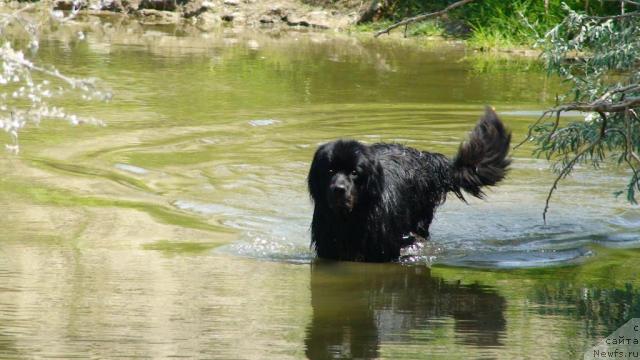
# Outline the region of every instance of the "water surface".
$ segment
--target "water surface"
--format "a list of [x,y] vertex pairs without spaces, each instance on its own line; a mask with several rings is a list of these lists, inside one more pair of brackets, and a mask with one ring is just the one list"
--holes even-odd
[[408,254],[403,264],[371,264],[316,262],[309,248],[310,203],[305,188],[306,171],[317,144],[345,136],[368,142],[396,142],[452,156],[487,104],[495,106],[518,140],[560,89],[558,82],[547,79],[532,60],[488,60],[454,45],[421,45],[319,34],[260,34],[227,30],[212,35],[168,28],[139,28],[131,24],[125,32],[117,24],[90,29],[83,41],[63,32],[43,42],[39,57],[73,75],[99,77],[116,95],[108,105],[61,99],[63,105],[81,115],[100,115],[107,127],[75,127],[49,121],[22,134],[20,157],[4,154],[0,160],[0,223],[4,231],[0,241],[0,357],[83,357],[314,358],[582,358],[582,353],[631,317],[640,317],[637,271],[640,242],[640,210],[611,195],[625,186],[627,173],[609,165],[597,171],[585,168],[561,183],[545,226],[540,214],[553,176],[546,161],[532,158],[528,145],[516,151],[510,177],[483,201],[472,199],[468,205],[451,198],[438,212],[429,244]]

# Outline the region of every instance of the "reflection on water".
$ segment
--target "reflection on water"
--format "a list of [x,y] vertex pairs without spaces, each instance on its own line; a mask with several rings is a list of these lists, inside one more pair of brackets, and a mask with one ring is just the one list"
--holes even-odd
[[428,343],[437,340],[439,329],[449,325],[446,319],[452,319],[454,332],[452,340],[457,344],[479,347],[493,347],[503,345],[502,338],[505,334],[506,324],[504,316],[506,300],[493,289],[477,284],[465,285],[458,283],[449,283],[438,277],[432,276],[429,268],[416,266],[410,267],[393,265],[336,263],[318,261],[311,268],[311,303],[313,310],[312,319],[307,331],[306,343],[306,355],[311,359],[348,358],[379,358],[381,343],[407,343],[411,341],[410,331],[421,331],[428,335],[419,340]]
[[340,137],[353,137],[368,142],[395,142],[452,155],[487,103],[494,105],[514,132],[514,139],[522,138],[534,115],[554,98],[558,85],[530,67],[530,61],[503,60],[495,66],[479,62],[457,46],[429,46],[318,34],[242,34],[229,29],[213,34],[129,25],[124,30],[115,22],[85,30],[85,41],[76,39],[77,28],[42,41],[39,56],[71,75],[100,77],[115,94],[111,104],[88,104],[60,98],[61,104],[81,115],[100,115],[108,127],[74,127],[47,121],[21,134],[21,157],[0,157],[0,358],[145,357],[177,357],[229,359],[354,357],[403,358],[525,358],[533,354],[541,358],[582,358],[581,353],[628,318],[640,316],[637,269],[640,209],[613,197],[612,192],[625,186],[629,175],[605,164],[600,172],[582,168],[562,183],[552,202],[549,225],[542,224],[541,213],[552,176],[545,161],[531,158],[527,145],[515,152],[510,177],[483,201],[472,199],[469,206],[451,198],[437,213],[430,243],[403,265],[314,263],[308,233],[311,210],[304,179],[317,144]]

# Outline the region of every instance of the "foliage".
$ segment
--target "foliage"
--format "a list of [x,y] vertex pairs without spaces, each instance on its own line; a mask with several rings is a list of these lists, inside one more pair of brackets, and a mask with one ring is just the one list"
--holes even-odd
[[[584,162],[597,166],[607,159],[612,158],[629,168],[631,173],[626,189],[618,193],[625,194],[628,202],[637,203],[636,195],[640,188],[639,168],[640,169],[640,119],[638,112],[640,105],[640,75],[638,60],[640,56],[640,12],[633,12],[620,16],[591,16],[574,11],[565,5],[568,16],[539,39],[539,44],[543,50],[542,57],[550,74],[558,75],[570,85],[570,92],[558,98],[557,106],[545,112],[539,120],[531,126],[528,139],[537,145],[536,153],[555,161],[558,176],[549,193],[545,215],[551,196],[559,181],[570,174],[576,164]],[[563,121],[561,114],[568,111],[580,111],[586,114],[582,121]]]
[[[39,39],[42,32],[72,19],[77,13],[77,9],[72,11],[66,16],[60,11],[52,11],[50,2],[43,2],[39,4],[18,4],[14,7],[9,3],[0,4],[0,128],[10,135],[12,143],[5,147],[16,154],[19,150],[19,131],[29,124],[37,124],[46,119],[65,120],[74,125],[84,123],[101,124],[96,118],[83,118],[66,112],[55,104],[56,99],[76,97],[86,100],[91,99],[109,100],[111,94],[97,88],[95,79],[80,79],[64,75],[54,67],[38,64],[35,60],[39,47]],[[78,37],[83,38],[85,34],[79,33]]]
[[[426,36],[443,36],[445,32],[440,22],[436,19],[432,20],[428,20],[414,23],[407,27],[405,33],[404,32],[405,37]],[[393,25],[393,21],[389,20],[381,20],[374,22],[366,22],[354,25],[353,30],[357,32],[377,32]]]
[[408,29],[407,34],[409,36],[438,36],[443,34],[443,30],[438,21],[436,19],[431,21],[423,21],[415,24]]
[[[472,44],[487,48],[496,47],[511,47],[517,45],[532,45],[540,34],[544,33],[563,20],[566,13],[559,1],[550,1],[546,4],[541,0],[519,0],[511,1],[489,0],[481,0],[472,3],[460,9],[458,16],[466,21],[473,30],[470,40]],[[614,3],[596,1],[586,2],[582,0],[569,0],[566,5],[574,9],[581,9],[592,14],[608,14],[619,9],[619,5]]]
[[[500,0],[477,0],[452,11],[448,15],[449,21],[462,22],[470,29],[469,41],[472,46],[483,49],[513,47],[523,45],[533,45],[539,34],[545,33],[554,26],[563,20],[566,13],[559,1],[527,0],[504,1]],[[458,0],[438,0],[432,1],[408,0],[386,0],[381,15],[382,19],[397,21],[403,18],[441,10]],[[604,2],[598,1],[568,0],[566,4],[573,9],[581,9],[590,14],[611,14],[620,10],[620,4],[609,1]]]

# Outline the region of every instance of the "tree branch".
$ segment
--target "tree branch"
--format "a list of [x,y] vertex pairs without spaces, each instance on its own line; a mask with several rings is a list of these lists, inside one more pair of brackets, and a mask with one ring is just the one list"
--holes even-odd
[[550,109],[543,112],[541,116],[538,118],[534,124],[530,126],[527,135],[521,142],[514,146],[514,150],[518,148],[524,144],[524,143],[530,139],[533,132],[533,128],[539,124],[546,117],[551,114],[553,114],[554,110]]
[[617,20],[619,19],[640,16],[640,11],[635,11],[637,12],[631,12],[618,15],[602,16],[586,16],[585,19],[592,20]]
[[627,93],[625,92],[640,90],[640,84],[631,84],[631,85],[620,87],[613,89],[610,90],[606,92],[600,97],[599,96],[598,100],[601,101],[605,100],[615,94],[622,93]]
[[383,34],[389,34],[391,30],[407,24],[431,18],[439,17],[454,9],[464,5],[475,0],[462,0],[452,4],[441,10],[436,12],[418,15],[413,17],[407,18],[388,27],[375,33],[374,37],[378,37]]
[[580,151],[563,167],[550,189],[545,202],[545,206],[543,212],[543,221],[546,225],[546,215],[548,211],[551,198],[554,191],[555,191],[560,180],[567,176],[573,168],[576,163],[583,155],[597,146],[607,134],[606,125],[607,127],[607,119],[605,113],[599,113],[603,120],[600,131],[597,139],[592,142],[591,144]]
[[632,98],[616,103],[606,101],[615,94],[624,94],[632,91],[636,91],[640,90],[640,84],[632,84],[625,86],[619,87],[610,90],[606,92],[595,101],[591,103],[574,103],[558,106],[544,111],[540,117],[529,128],[528,134],[521,142],[514,146],[514,150],[523,145],[531,137],[534,127],[540,123],[546,117],[555,113],[556,117],[554,127],[549,136],[550,138],[555,132],[559,124],[560,113],[572,110],[587,112],[604,112],[608,113],[615,112],[623,112],[636,105],[640,105],[640,97]]
[[[630,97],[623,101],[613,102],[606,101],[606,99],[600,100],[600,99],[590,103],[572,103],[559,106],[548,110],[547,113],[553,113],[559,111],[564,112],[574,110],[584,112],[602,112],[609,113],[622,112],[626,111],[630,108],[640,106],[640,97]],[[619,88],[617,92],[623,92]],[[613,94],[612,92],[609,96]]]
[[[640,190],[640,174],[631,161],[635,153],[630,149],[631,143],[630,134],[619,129],[614,128],[606,130],[608,131],[615,132],[619,133],[622,137],[626,138],[625,148],[624,159],[627,164],[632,171],[633,174],[629,183],[628,188],[628,193],[627,198],[632,204],[637,204],[637,202],[634,195],[635,191],[634,187],[638,187],[638,190]],[[637,161],[639,159],[636,157]]]
[[621,0],[622,2],[633,5],[638,6],[640,6],[640,2],[628,0]]
[[556,118],[554,124],[554,126],[548,136],[548,139],[551,140],[559,126],[560,120],[561,111],[557,111],[556,114]]

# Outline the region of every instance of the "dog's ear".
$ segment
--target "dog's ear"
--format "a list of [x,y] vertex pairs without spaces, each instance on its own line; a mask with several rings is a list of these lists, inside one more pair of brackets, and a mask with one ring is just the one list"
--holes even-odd
[[328,187],[328,174],[330,161],[331,143],[321,145],[316,151],[309,171],[307,182],[308,180],[308,186],[309,192],[313,201],[317,202],[317,200],[323,198],[325,192]]

